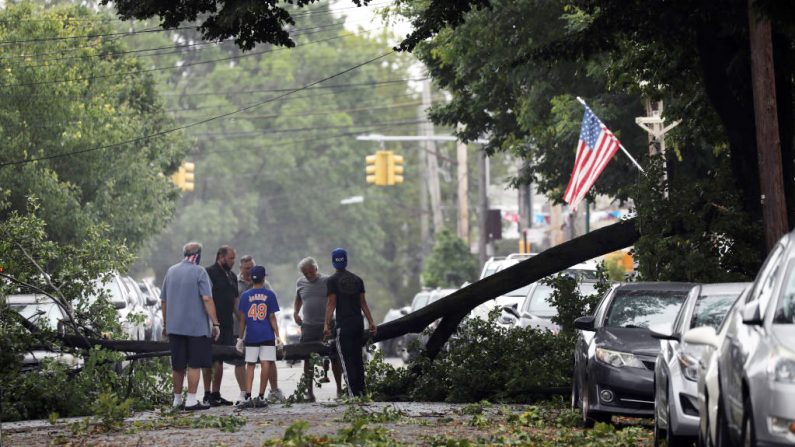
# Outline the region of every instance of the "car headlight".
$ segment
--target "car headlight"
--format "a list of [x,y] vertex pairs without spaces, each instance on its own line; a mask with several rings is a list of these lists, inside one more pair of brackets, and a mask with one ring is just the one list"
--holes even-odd
[[795,354],[782,348],[780,348],[770,353],[768,368],[768,374],[770,378],[778,382],[795,383]]
[[699,371],[699,360],[693,356],[685,352],[680,352],[677,353],[676,357],[681,367],[682,372],[685,378],[691,381],[698,381]]
[[642,362],[637,357],[630,353],[615,351],[596,347],[595,354],[596,359],[602,362],[615,367],[622,367],[645,368]]

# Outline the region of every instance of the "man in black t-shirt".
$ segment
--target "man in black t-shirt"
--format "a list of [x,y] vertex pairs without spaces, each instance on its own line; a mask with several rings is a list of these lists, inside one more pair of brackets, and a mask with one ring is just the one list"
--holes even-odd
[[345,249],[337,248],[332,253],[332,264],[337,271],[327,279],[328,301],[325,315],[324,328],[324,334],[327,338],[331,335],[330,324],[336,308],[336,316],[335,320],[336,330],[335,339],[339,351],[343,359],[343,371],[347,380],[349,396],[362,396],[364,392],[364,366],[362,349],[364,330],[362,312],[367,319],[370,335],[374,336],[377,330],[365,298],[365,290],[363,280],[356,275],[346,270],[348,258]]
[[[220,326],[220,336],[216,342],[223,345],[234,346],[236,342],[234,332],[234,322],[233,315],[236,311],[239,300],[237,275],[232,270],[237,252],[231,247],[224,245],[217,250],[216,261],[213,265],[206,268],[209,277],[212,284],[212,297],[215,305]],[[223,373],[223,365],[221,361],[215,361],[212,368],[203,369],[204,388],[205,387],[204,403],[213,406],[230,405],[233,403],[220,396],[220,389]],[[237,359],[228,362],[242,369],[242,359]]]

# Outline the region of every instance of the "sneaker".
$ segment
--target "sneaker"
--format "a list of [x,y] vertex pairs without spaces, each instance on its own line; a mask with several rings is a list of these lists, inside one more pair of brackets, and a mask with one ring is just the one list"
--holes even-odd
[[268,401],[281,402],[285,401],[285,398],[281,390],[277,388],[276,390],[271,390],[268,396]]
[[210,402],[212,397],[211,393],[205,393],[201,401],[199,401],[205,405],[211,405]]
[[190,411],[205,410],[210,408],[210,406],[206,405],[201,402],[197,401],[198,402],[194,405],[190,406],[185,405],[183,409],[186,411]]
[[255,404],[254,399],[250,398],[248,398],[248,399],[240,401],[237,402],[235,406],[239,409],[254,408]]
[[318,380],[319,383],[330,383],[330,380],[326,375]]
[[258,398],[253,399],[255,408],[263,408],[268,406],[268,403],[266,399],[260,397],[256,397]]
[[232,405],[232,402],[225,399],[219,395],[217,396],[211,396],[209,400],[209,405],[213,407],[220,406],[227,406]]
[[310,395],[306,396],[305,401],[309,403],[312,403],[316,402],[316,396],[315,398],[314,394],[308,394]]

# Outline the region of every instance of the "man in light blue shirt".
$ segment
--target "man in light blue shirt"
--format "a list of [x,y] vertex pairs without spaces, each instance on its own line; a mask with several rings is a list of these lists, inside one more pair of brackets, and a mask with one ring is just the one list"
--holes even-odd
[[199,265],[202,245],[196,242],[188,242],[183,249],[183,260],[169,268],[165,276],[161,290],[161,298],[165,332],[169,339],[171,357],[175,407],[182,407],[182,391],[186,367],[188,371],[188,391],[185,410],[201,410],[210,408],[197,400],[196,396],[201,368],[209,368],[212,364],[212,339],[216,339],[220,333],[219,323],[211,293],[211,285],[206,270]]

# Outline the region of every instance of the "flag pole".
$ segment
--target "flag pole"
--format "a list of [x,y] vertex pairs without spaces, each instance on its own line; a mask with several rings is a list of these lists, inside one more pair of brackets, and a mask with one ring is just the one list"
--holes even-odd
[[[639,170],[641,173],[645,175],[645,172],[638,162],[631,155],[621,143],[619,141],[619,147],[630,160]],[[588,107],[586,103],[581,97],[577,96],[576,98],[583,106]]]

